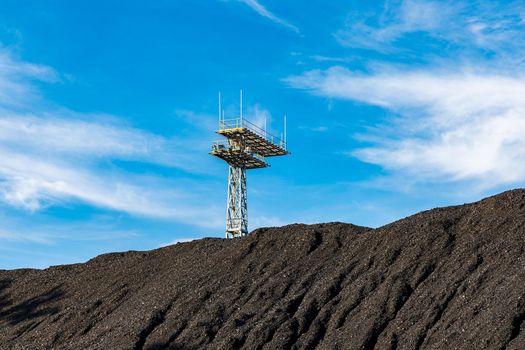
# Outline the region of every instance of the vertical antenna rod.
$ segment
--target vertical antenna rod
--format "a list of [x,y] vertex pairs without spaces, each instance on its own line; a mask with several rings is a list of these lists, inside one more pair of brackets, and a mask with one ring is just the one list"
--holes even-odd
[[286,150],[287,144],[287,131],[286,124],[287,126],[286,119],[286,113],[284,116],[284,147]]
[[240,93],[240,118],[241,126],[242,128],[243,120],[243,92],[241,88]]
[[219,90],[218,101],[218,107],[219,121],[219,125],[222,129],[221,124],[221,93]]

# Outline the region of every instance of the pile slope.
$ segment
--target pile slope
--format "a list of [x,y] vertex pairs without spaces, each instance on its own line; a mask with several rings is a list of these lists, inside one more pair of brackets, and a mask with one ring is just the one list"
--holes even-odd
[[31,269],[0,271],[0,349],[229,349],[242,347],[252,349],[419,349],[525,349],[525,190],[514,190],[471,204],[430,210],[376,229],[340,223],[301,225],[259,229],[241,240],[204,239],[146,252],[130,252],[101,255],[84,264],[57,266],[42,270]]

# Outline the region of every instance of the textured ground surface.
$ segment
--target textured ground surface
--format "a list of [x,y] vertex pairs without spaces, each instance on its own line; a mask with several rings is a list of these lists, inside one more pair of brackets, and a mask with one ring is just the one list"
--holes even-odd
[[83,264],[53,267],[45,270],[0,271],[0,349],[226,349],[243,347],[253,349],[319,348],[324,349],[525,349],[525,190],[515,190],[473,204],[427,211],[374,230],[345,224],[293,225],[281,228],[261,229],[246,238],[233,240],[207,239],[177,245],[149,252],[133,252],[103,255]]

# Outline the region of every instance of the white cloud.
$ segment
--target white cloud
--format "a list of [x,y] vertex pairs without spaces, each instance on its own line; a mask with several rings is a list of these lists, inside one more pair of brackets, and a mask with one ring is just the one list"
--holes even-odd
[[131,127],[122,122],[118,117],[96,114],[77,113],[49,103],[42,98],[34,83],[34,79],[52,82],[57,80],[57,73],[50,68],[25,62],[13,56],[8,50],[0,48],[0,92],[0,134],[0,200],[12,206],[34,211],[67,201],[84,202],[96,207],[125,212],[134,215],[162,218],[208,227],[217,227],[221,222],[218,208],[204,204],[209,190],[203,185],[190,183],[181,176],[176,182],[153,175],[138,175],[115,164],[115,160],[155,164],[167,169],[173,167],[192,172],[198,169],[192,140],[169,138]]
[[160,244],[157,248],[161,248],[173,245],[180,243],[184,243],[193,241],[194,240],[199,239],[197,238],[181,238],[169,242]]
[[[405,0],[397,2],[387,1],[382,11],[365,14],[361,12],[353,12],[349,14],[344,28],[335,33],[336,39],[345,46],[356,48],[363,48],[392,53],[397,53],[414,51],[414,47],[426,46],[427,51],[423,53],[427,55],[431,52],[438,54],[445,52],[449,54],[453,52],[464,56],[477,53],[481,50],[496,52],[500,55],[510,55],[516,47],[525,47],[525,28],[522,23],[521,15],[525,9],[522,3],[517,2],[505,4],[486,2],[412,0]],[[418,45],[414,45],[414,39],[401,41],[409,35],[422,34],[426,37]]]
[[351,57],[335,57],[319,55],[313,55],[309,57],[314,61],[321,62],[325,62],[344,63],[349,63],[355,61],[355,58]]
[[389,62],[367,61],[364,69],[358,72],[339,67],[322,70],[311,70],[284,80],[290,85],[330,99],[353,100],[390,110],[389,120],[381,122],[364,135],[356,135],[357,139],[369,144],[348,153],[364,161],[379,165],[388,171],[391,180],[406,182],[434,182],[462,184],[469,183],[469,187],[480,190],[525,182],[525,103],[522,97],[525,92],[525,28],[522,15],[525,11],[523,2],[486,2],[414,0],[386,1],[382,11],[373,13],[350,13],[345,27],[334,35],[345,47],[370,49],[389,54],[389,59],[411,61],[411,67]]
[[0,240],[7,241],[12,241],[28,243],[33,243],[46,244],[50,243],[50,239],[44,235],[36,234],[28,234],[16,233],[8,231],[2,230],[0,233]]
[[287,222],[282,220],[281,218],[270,216],[257,216],[255,217],[250,219],[250,226],[251,226],[250,230],[254,230],[261,227],[278,227],[283,226],[287,224]]
[[245,116],[249,122],[254,124],[258,127],[262,129],[266,128],[270,129],[272,118],[271,113],[260,105],[258,104],[248,106]]
[[[204,189],[194,185],[195,193],[188,199],[189,194],[181,184],[153,177],[148,177],[111,171],[99,168],[74,164],[70,161],[62,161],[50,159],[39,159],[35,157],[5,151],[0,148],[0,156],[9,161],[0,162],[0,175],[4,181],[0,185],[0,199],[13,206],[24,208],[34,211],[40,209],[44,206],[51,205],[70,200],[81,201],[96,206],[137,215],[169,219],[209,227],[215,227],[218,223],[218,211],[214,207],[200,205],[205,202],[205,194],[199,200],[199,195]],[[202,220],[202,215],[214,215],[206,220]]]
[[324,133],[328,131],[330,129],[326,126],[322,126],[300,126],[299,129],[305,130],[317,133]]
[[343,44],[350,47],[364,48],[380,50],[391,49],[391,44],[405,35],[410,33],[419,32],[429,32],[436,36],[448,35],[450,26],[453,25],[448,20],[456,15],[459,9],[457,5],[451,5],[445,2],[416,0],[404,0],[395,5],[388,1],[381,13],[374,13],[367,16],[362,13],[352,13],[348,16],[346,27],[342,30],[336,33],[336,38]]
[[[255,104],[247,107],[246,112],[244,115],[247,121],[253,124],[262,130],[259,131],[266,130],[268,137],[273,138],[273,142],[279,142],[280,139],[285,137],[282,133],[284,132],[284,115],[275,122],[270,111],[263,107],[259,104]],[[276,126],[275,125],[276,123],[281,124]]]
[[416,71],[411,69],[382,71],[369,74],[355,73],[343,68],[336,67],[325,71],[311,71],[299,76],[288,78],[288,83],[294,87],[308,90],[315,94],[332,98],[354,100],[388,109],[398,116],[389,128],[382,128],[383,132],[369,139],[371,146],[355,150],[352,154],[362,160],[379,165],[394,172],[410,174],[410,178],[425,181],[453,181],[470,180],[485,188],[525,181],[525,75],[518,74],[514,76],[467,71],[445,72],[437,70]]
[[39,94],[37,90],[30,81],[37,80],[49,82],[53,82],[58,80],[58,74],[51,68],[46,66],[24,62],[19,60],[12,55],[7,49],[3,48],[0,43],[0,105],[12,108],[21,108],[26,107],[28,101],[37,99]]
[[260,15],[264,17],[293,31],[300,34],[300,30],[298,28],[287,21],[277,16],[268,10],[261,4],[256,0],[237,0],[245,4],[251,8],[255,11]]
[[11,241],[23,243],[35,243],[49,245],[60,243],[60,241],[75,241],[77,242],[123,240],[137,237],[141,235],[133,230],[125,230],[119,229],[114,225],[106,223],[101,219],[85,222],[62,222],[58,224],[27,222],[27,220],[11,218],[6,215],[0,215],[2,226],[0,230],[0,241],[8,242]]
[[177,166],[177,151],[171,141],[163,137],[117,123],[86,121],[79,118],[86,118],[95,119],[100,117],[96,115],[83,115],[70,112],[56,112],[43,118],[32,115],[13,113],[5,109],[0,111],[0,142],[2,146],[30,149],[45,153],[54,153],[63,156],[73,155],[95,157],[113,157],[123,159],[142,159],[149,162],[172,166]]

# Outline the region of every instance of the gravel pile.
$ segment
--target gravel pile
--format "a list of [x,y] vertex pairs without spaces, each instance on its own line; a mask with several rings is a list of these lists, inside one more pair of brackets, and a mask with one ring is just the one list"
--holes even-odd
[[301,225],[259,229],[241,240],[204,239],[146,252],[130,252],[101,255],[84,264],[51,267],[45,270],[0,270],[0,349],[230,349],[234,348],[263,349],[525,349],[525,190],[514,190],[471,204],[426,211],[377,229],[373,229],[340,223]]

